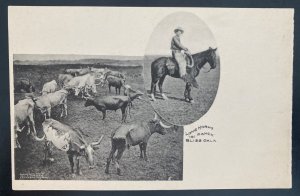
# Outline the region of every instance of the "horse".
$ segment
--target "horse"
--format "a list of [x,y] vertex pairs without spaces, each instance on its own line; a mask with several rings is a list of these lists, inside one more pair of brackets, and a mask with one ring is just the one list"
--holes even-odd
[[[161,95],[165,101],[169,98],[163,93],[163,91],[162,86],[166,76],[170,76],[174,78],[180,78],[179,69],[178,65],[175,60],[171,57],[160,57],[152,62],[151,67],[151,76],[152,80],[151,85],[151,90],[150,94],[153,101],[156,101],[155,95],[156,87],[158,81],[158,85]],[[194,61],[193,65],[190,67],[188,67],[187,71],[191,76],[195,78],[199,75],[201,67],[202,68],[208,62],[210,66],[210,70],[208,72],[212,69],[215,69],[217,65],[217,56],[216,52],[217,48],[213,49],[210,46],[209,49],[195,54],[191,55]],[[190,89],[189,89],[185,89],[185,100],[190,102],[194,102],[190,94]],[[186,88],[187,88],[191,85],[186,85]]]

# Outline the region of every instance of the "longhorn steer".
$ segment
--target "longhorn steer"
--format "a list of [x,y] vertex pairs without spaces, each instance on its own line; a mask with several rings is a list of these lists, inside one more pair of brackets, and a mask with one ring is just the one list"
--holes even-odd
[[106,116],[106,110],[112,110],[117,111],[115,110],[121,109],[122,113],[122,122],[124,122],[126,121],[127,113],[127,108],[130,101],[127,96],[109,96],[105,97],[97,97],[93,98],[89,97],[85,97],[86,101],[85,103],[85,107],[92,106],[93,106],[98,110],[102,112],[103,116],[102,120],[103,119],[104,120]]
[[45,116],[46,119],[48,114],[49,119],[51,116],[51,108],[60,105],[62,106],[62,109],[60,117],[67,116],[67,99],[68,91],[64,89],[62,89],[53,93],[46,94],[36,98],[35,103],[35,105]]
[[21,148],[21,146],[18,140],[18,137],[17,132],[21,132],[25,127],[20,128],[20,124],[22,127],[22,125],[27,124],[28,128],[28,130],[27,134],[31,134],[30,133],[31,128],[30,125],[32,126],[33,136],[34,136],[36,140],[40,140],[36,135],[35,122],[34,124],[33,113],[33,109],[35,104],[33,100],[29,98],[25,98],[27,99],[21,100],[14,106],[14,120],[15,140],[15,148]]
[[17,93],[30,93],[35,92],[35,88],[34,87],[29,79],[20,79],[20,80],[16,82],[15,91]]
[[98,149],[98,146],[103,138],[103,134],[97,142],[87,143],[83,137],[81,132],[71,127],[53,119],[47,119],[42,123],[44,135],[43,138],[45,138],[45,147],[44,162],[46,162],[47,158],[50,154],[50,145],[52,144],[58,149],[66,152],[68,156],[71,168],[72,177],[75,177],[74,168],[74,156],[76,163],[76,172],[78,175],[82,175],[79,164],[80,157],[83,156],[85,157],[87,162],[89,165],[89,169],[95,168],[94,157],[94,150]]
[[[115,87],[116,93],[117,94],[120,94],[120,90],[121,88],[125,83],[125,79],[120,78],[115,76],[110,75],[106,77],[106,80],[108,83],[109,92],[111,92],[111,86]],[[119,90],[119,93],[118,92]]]
[[42,91],[42,95],[45,95],[46,94],[55,92],[58,88],[57,82],[55,80],[51,80],[53,81],[48,82],[43,85]]
[[116,162],[117,173],[119,176],[121,172],[119,162],[127,145],[127,147],[134,146],[139,145],[140,149],[140,158],[148,161],[146,153],[147,144],[149,139],[153,133],[158,133],[162,135],[166,133],[164,129],[172,127],[165,125],[157,118],[156,112],[154,119],[147,122],[142,122],[131,124],[126,125],[122,125],[112,132],[111,139],[112,146],[107,162],[106,166],[105,173],[109,174],[109,166],[111,161],[114,157],[115,152],[117,151]]
[[65,86],[65,88],[71,88],[75,90],[75,96],[78,96],[80,92],[82,92],[82,97],[84,93],[87,93],[88,95],[88,89],[91,89],[93,93],[97,93],[96,86],[100,84],[101,83],[97,84],[96,85],[95,80],[96,79],[94,75],[90,73],[82,76],[78,76],[71,79]]

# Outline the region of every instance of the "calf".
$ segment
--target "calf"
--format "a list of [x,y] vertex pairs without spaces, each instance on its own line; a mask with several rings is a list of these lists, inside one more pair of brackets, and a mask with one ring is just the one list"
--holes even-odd
[[152,134],[157,133],[164,135],[166,133],[165,130],[167,128],[171,128],[171,126],[164,125],[161,120],[157,118],[156,112],[154,119],[147,122],[142,122],[124,125],[122,125],[112,132],[111,137],[111,142],[112,146],[107,162],[106,166],[105,173],[109,174],[109,166],[111,161],[114,157],[115,152],[117,151],[116,162],[117,173],[119,176],[121,172],[119,162],[127,146],[128,150],[130,146],[134,146],[139,145],[140,149],[140,158],[147,160],[146,150],[148,141]]
[[33,100],[29,98],[25,98],[27,99],[21,100],[14,106],[14,121],[15,141],[15,148],[21,148],[21,146],[18,140],[18,136],[17,132],[21,132],[25,127],[20,128],[20,124],[22,127],[22,125],[27,124],[28,128],[27,134],[30,134],[31,126],[32,126],[33,135],[37,141],[39,139],[36,134],[35,123],[33,117],[33,109],[35,104]]
[[46,94],[55,92],[58,88],[57,82],[55,80],[51,80],[53,81],[48,82],[43,85],[42,91],[42,95],[45,95]]
[[111,92],[111,86],[115,87],[116,93],[116,94],[120,94],[120,90],[123,85],[125,84],[125,80],[121,78],[109,75],[108,77],[107,75],[105,80],[109,83],[108,84],[109,92]]
[[45,116],[45,120],[47,117],[47,115],[50,119],[51,115],[51,108],[55,107],[56,106],[62,106],[62,109],[60,117],[67,116],[67,99],[68,91],[64,89],[62,89],[60,90],[55,92],[40,96],[41,97],[36,98],[35,103],[36,108],[38,108]]
[[15,93],[30,93],[35,92],[35,88],[34,87],[29,79],[20,79],[20,80],[16,82],[15,89],[14,88]]
[[121,109],[122,115],[122,122],[124,122],[126,121],[127,113],[127,108],[130,101],[127,96],[108,96],[104,97],[94,97],[96,98],[89,97],[85,97],[86,101],[85,103],[85,107],[92,106],[93,106],[98,110],[102,112],[103,116],[102,120],[103,119],[104,120],[106,116],[106,110],[112,110],[117,111],[115,110]]
[[[83,137],[81,132],[71,127],[53,119],[47,119],[42,123],[44,135],[43,138],[45,138],[44,162],[48,161],[47,156],[51,155],[50,149],[50,145],[53,144],[57,148],[62,151],[66,152],[68,156],[71,168],[72,177],[75,177],[74,168],[74,156],[76,163],[76,174],[82,175],[79,164],[80,157],[85,156],[86,160],[89,165],[89,169],[95,168],[94,157],[94,152],[98,147],[100,143],[103,138],[103,134],[97,142],[87,143]],[[51,161],[55,160],[52,157]]]

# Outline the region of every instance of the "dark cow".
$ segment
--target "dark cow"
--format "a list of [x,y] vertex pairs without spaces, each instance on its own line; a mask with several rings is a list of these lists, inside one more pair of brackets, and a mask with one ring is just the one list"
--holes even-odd
[[35,88],[34,87],[29,79],[21,79],[17,82],[16,83],[14,91],[15,89],[15,93],[30,93],[35,92]]
[[120,90],[121,88],[125,83],[125,79],[110,75],[106,76],[106,79],[105,79],[108,83],[109,92],[111,92],[111,86],[115,87],[116,93],[116,94],[120,94]]
[[130,146],[134,146],[139,145],[140,149],[140,158],[147,161],[146,149],[148,141],[152,134],[157,133],[164,135],[166,133],[165,130],[167,128],[171,128],[171,126],[164,125],[158,118],[156,112],[154,119],[147,122],[142,122],[130,124],[122,125],[112,132],[111,137],[111,142],[112,146],[107,162],[106,166],[105,173],[109,174],[109,166],[111,161],[114,157],[115,152],[117,151],[116,160],[115,162],[117,170],[117,174],[120,175],[121,171],[120,169],[119,162],[127,146],[128,150]]
[[107,96],[105,97],[85,97],[86,101],[85,103],[85,107],[92,106],[93,106],[98,110],[102,112],[103,116],[102,120],[103,119],[104,120],[106,116],[106,110],[112,110],[117,111],[115,110],[121,109],[122,113],[122,122],[124,122],[126,121],[127,113],[127,109],[129,102],[130,104],[130,99],[126,96]]
[[97,142],[87,143],[80,131],[53,119],[47,119],[42,123],[44,135],[43,138],[45,138],[45,146],[44,163],[49,160],[54,162],[53,158],[47,160],[47,156],[51,156],[50,145],[54,145],[58,149],[66,152],[68,156],[71,168],[72,177],[75,177],[74,168],[74,156],[76,163],[76,174],[82,175],[79,164],[80,157],[83,156],[85,157],[87,162],[89,165],[89,169],[95,168],[94,155],[94,150],[98,149],[98,146],[103,138],[103,134]]

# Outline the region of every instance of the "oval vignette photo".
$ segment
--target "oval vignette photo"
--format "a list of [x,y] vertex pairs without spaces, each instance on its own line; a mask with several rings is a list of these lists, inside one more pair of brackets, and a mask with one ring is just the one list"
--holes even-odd
[[197,16],[188,12],[177,12],[167,16],[156,26],[151,35],[147,44],[144,59],[144,69],[145,87],[149,98],[154,109],[162,118],[171,123],[177,125],[188,125],[198,120],[209,110],[213,103],[216,96],[219,84],[220,74],[220,60],[218,48],[213,34],[206,23]]

